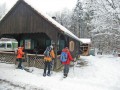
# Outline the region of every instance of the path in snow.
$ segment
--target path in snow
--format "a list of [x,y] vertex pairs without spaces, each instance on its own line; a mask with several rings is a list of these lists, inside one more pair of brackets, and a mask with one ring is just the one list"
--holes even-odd
[[0,79],[0,90],[44,90],[42,89],[39,88],[39,89],[36,87],[35,87],[28,85],[23,86],[17,85],[9,81],[4,80]]
[[[61,79],[63,73],[61,72],[53,72],[53,75],[50,77],[44,77],[42,76],[43,70],[42,70],[35,68],[33,73],[29,73],[23,70],[15,69],[15,66],[10,64],[6,64],[0,63],[0,90],[120,90],[120,72],[118,72],[120,69],[120,58],[115,57],[111,56],[105,56],[101,55],[103,56],[96,56],[80,57],[87,62],[87,65],[84,67],[80,67],[78,66],[73,68],[72,66],[70,69],[69,76],[65,79]],[[7,89],[2,89],[5,88]]]

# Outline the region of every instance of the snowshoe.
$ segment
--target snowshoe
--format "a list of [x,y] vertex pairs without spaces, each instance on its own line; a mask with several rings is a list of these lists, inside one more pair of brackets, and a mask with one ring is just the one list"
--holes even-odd
[[66,78],[67,76],[67,74],[64,74],[63,78]]
[[24,68],[22,69],[28,72],[30,72],[30,70],[26,68]]
[[66,78],[68,76],[63,76],[63,78]]

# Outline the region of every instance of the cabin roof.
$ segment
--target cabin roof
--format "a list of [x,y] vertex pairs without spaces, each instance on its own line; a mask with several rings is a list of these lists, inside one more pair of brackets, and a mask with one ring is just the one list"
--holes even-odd
[[87,38],[81,38],[79,39],[82,43],[87,44],[91,44],[91,39]]
[[[27,4],[25,5],[29,5],[33,10],[34,8],[34,12],[35,11],[49,22],[51,23],[60,30],[62,31],[60,32],[62,32],[66,35],[78,41],[80,41],[80,39],[70,31],[56,21],[46,14],[44,13],[37,7],[31,3],[30,4],[29,0],[18,0],[16,3],[11,9],[18,3],[22,3],[23,2]],[[7,15],[7,13],[6,13],[1,20],[1,22],[3,18],[4,19]],[[7,12],[10,13],[10,12],[11,11]]]

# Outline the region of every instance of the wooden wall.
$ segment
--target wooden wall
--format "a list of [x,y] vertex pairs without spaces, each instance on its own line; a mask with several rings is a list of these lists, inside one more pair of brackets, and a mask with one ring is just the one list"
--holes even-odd
[[56,37],[57,33],[57,31],[59,32],[59,30],[56,30],[57,28],[55,27],[49,22],[37,13],[37,10],[35,13],[34,9],[24,3],[18,3],[18,4],[13,7],[13,8],[0,23],[0,33],[3,34],[12,34],[27,33],[31,33],[44,32],[48,35],[49,35],[51,39],[56,39],[54,38],[52,37]]

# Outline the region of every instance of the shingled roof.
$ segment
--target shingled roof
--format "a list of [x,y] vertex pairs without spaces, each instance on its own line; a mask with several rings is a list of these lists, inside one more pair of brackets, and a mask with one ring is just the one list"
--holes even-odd
[[60,32],[62,32],[68,36],[78,41],[80,41],[80,39],[70,31],[56,21],[46,14],[41,11],[41,10],[36,7],[31,3],[26,0],[18,0],[16,3],[7,14],[3,15],[5,16],[1,19],[1,23],[3,19],[4,21],[4,18],[6,18],[9,12],[10,14],[11,11],[15,6],[16,5],[19,3],[24,3],[29,6],[36,12],[45,19],[52,24],[57,28],[60,30],[62,31]]

